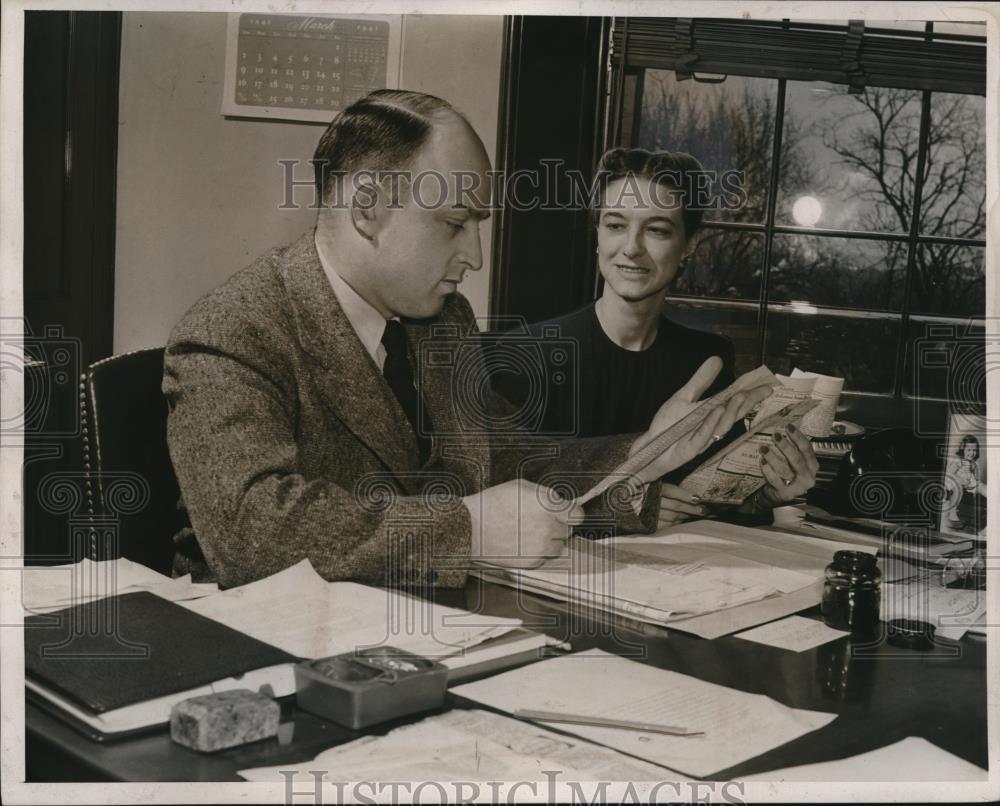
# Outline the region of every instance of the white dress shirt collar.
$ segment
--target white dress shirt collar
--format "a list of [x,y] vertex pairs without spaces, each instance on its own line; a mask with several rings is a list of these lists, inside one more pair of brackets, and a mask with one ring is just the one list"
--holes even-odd
[[350,286],[338,272],[336,265],[323,248],[317,236],[315,243],[323,269],[346,316],[365,349],[381,370],[384,364],[386,352],[381,340],[387,323],[385,317]]

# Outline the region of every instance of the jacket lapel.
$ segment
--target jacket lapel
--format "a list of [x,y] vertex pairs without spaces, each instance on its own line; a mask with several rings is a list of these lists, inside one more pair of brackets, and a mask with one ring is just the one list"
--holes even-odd
[[403,411],[374,361],[365,349],[340,305],[325,274],[314,244],[314,236],[311,231],[289,247],[282,271],[293,309],[299,340],[303,347],[322,367],[317,379],[322,396],[341,421],[380,458],[385,465],[402,479],[417,466],[418,456],[416,441]]
[[410,351],[411,365],[414,369],[414,382],[423,405],[427,407],[436,435],[445,437],[456,434],[456,421],[452,391],[454,373],[451,361],[440,360],[451,353],[452,343],[432,338],[431,328],[425,322],[414,320],[404,321]]

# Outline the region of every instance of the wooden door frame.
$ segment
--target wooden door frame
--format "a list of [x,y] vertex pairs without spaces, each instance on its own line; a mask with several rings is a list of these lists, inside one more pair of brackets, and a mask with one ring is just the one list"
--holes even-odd
[[[498,170],[509,177],[519,170],[539,170],[541,159],[562,158],[567,169],[577,169],[590,179],[604,144],[608,19],[597,17],[559,17],[513,16],[506,17],[498,121]],[[506,203],[496,212],[491,265],[490,316],[495,317],[524,316],[530,323],[564,313],[593,300],[597,272],[589,210],[558,211],[513,210]]]
[[[24,258],[22,273],[25,354],[34,361],[25,375],[25,398],[38,412],[25,410],[23,480],[24,524],[22,548],[26,563],[65,563],[81,559],[75,525],[94,502],[83,478],[85,429],[80,413],[79,373],[88,365],[113,353],[118,102],[122,12],[24,11]],[[52,491],[55,478],[76,488],[79,499],[70,512]]]

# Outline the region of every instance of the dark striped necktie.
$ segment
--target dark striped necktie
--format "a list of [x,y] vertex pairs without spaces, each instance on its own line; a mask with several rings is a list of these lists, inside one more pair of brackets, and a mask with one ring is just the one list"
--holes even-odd
[[403,325],[397,320],[387,320],[382,339],[382,343],[386,351],[386,357],[383,367],[383,375],[394,394],[410,423],[417,440],[420,466],[425,464],[430,454],[431,442],[430,435],[431,431],[429,419],[423,401],[419,401],[408,351],[408,342]]

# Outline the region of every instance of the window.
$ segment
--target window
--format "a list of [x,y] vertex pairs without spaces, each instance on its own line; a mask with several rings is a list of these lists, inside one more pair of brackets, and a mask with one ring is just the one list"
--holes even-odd
[[[740,372],[762,362],[784,374],[797,367],[844,377],[849,391],[892,396],[953,397],[957,392],[942,385],[939,369],[925,374],[918,354],[930,336],[943,341],[949,333],[982,356],[985,303],[985,97],[976,93],[985,80],[985,40],[962,31],[935,32],[933,24],[880,30],[861,50],[859,70],[871,80],[860,87],[857,75],[839,78],[836,58],[854,37],[870,36],[871,26],[758,23],[749,33],[737,21],[616,20],[612,51],[618,53],[612,91],[610,143],[690,152],[712,172],[741,171],[745,200],[735,208],[707,211],[699,243],[676,283],[669,304],[672,316],[693,326],[718,330],[736,342]],[[691,73],[670,64],[725,68],[717,74]],[[967,385],[983,401],[984,381]],[[811,61],[802,55],[812,50],[819,54]],[[881,75],[886,86],[870,83]]]

